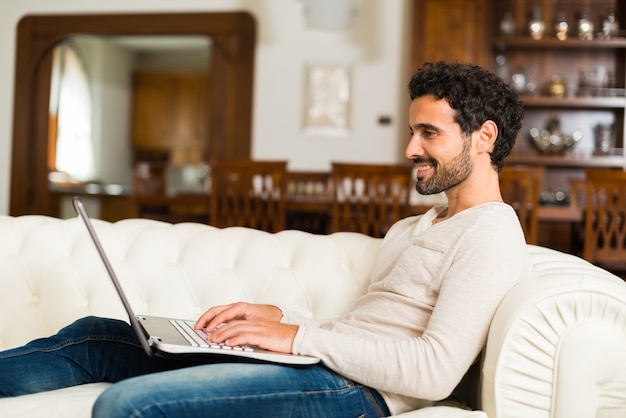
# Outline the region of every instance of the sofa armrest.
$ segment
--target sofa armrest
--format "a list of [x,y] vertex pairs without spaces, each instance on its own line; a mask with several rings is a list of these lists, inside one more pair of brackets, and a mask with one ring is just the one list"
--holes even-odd
[[490,416],[501,418],[525,416],[558,418],[595,417],[598,410],[626,410],[626,285],[621,279],[576,257],[540,247],[529,246],[534,274],[509,292],[496,313],[489,334],[483,366],[482,409]]

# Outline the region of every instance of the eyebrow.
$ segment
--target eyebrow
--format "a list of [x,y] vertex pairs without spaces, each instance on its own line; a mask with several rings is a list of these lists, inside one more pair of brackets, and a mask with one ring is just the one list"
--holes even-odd
[[414,130],[423,130],[425,129],[438,131],[439,133],[440,129],[436,126],[428,123],[419,123],[417,124],[409,126]]

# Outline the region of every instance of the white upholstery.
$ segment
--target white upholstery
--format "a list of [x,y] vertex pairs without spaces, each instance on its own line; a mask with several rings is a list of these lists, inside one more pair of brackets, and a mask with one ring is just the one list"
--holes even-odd
[[540,418],[583,418],[601,416],[626,417],[626,286],[622,280],[573,256],[530,245],[534,275],[509,292],[493,320],[488,340],[483,368],[483,407],[490,417],[507,418],[527,417]]
[[[320,236],[292,230],[273,234],[242,228],[217,229],[203,224],[169,224],[133,218],[115,223],[95,221],[96,227],[137,313],[195,318],[209,306],[241,300],[278,304],[317,317],[334,317],[346,311],[368,285],[368,273],[382,240],[350,232]],[[621,280],[575,257],[539,247],[530,247],[536,274],[509,293],[499,309],[491,329],[484,363],[483,408],[491,417],[547,417],[590,418],[596,416],[626,416],[626,286]],[[0,217],[0,350],[20,345],[34,338],[49,335],[79,317],[91,314],[125,319],[124,313],[82,224],[77,219],[63,220],[40,216]],[[108,384],[92,384],[36,395],[0,400],[0,417],[89,417],[92,402]],[[405,417],[485,418],[487,414],[440,405],[401,415]]]

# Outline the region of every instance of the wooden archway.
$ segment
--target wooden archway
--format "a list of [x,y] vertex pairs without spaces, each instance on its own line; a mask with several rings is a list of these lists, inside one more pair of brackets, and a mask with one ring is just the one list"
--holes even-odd
[[10,208],[10,215],[41,214],[56,216],[58,209],[49,190],[47,162],[48,148],[48,110],[50,97],[51,51],[58,42],[70,36],[80,34],[103,35],[204,35],[213,39],[214,55],[212,59],[211,84],[207,91],[210,107],[208,149],[212,157],[245,157],[250,155],[250,145],[252,117],[252,95],[256,28],[254,18],[246,12],[221,12],[216,13],[60,15],[33,15],[22,18],[18,24],[15,77]]

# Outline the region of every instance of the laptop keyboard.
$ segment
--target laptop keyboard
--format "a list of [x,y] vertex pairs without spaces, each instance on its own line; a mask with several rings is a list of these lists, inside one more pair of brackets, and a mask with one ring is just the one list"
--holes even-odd
[[247,346],[232,346],[221,343],[212,343],[207,340],[207,334],[203,329],[197,330],[190,324],[188,322],[181,320],[170,320],[170,322],[189,343],[191,345],[197,347],[207,347],[219,349],[251,352],[255,350]]

